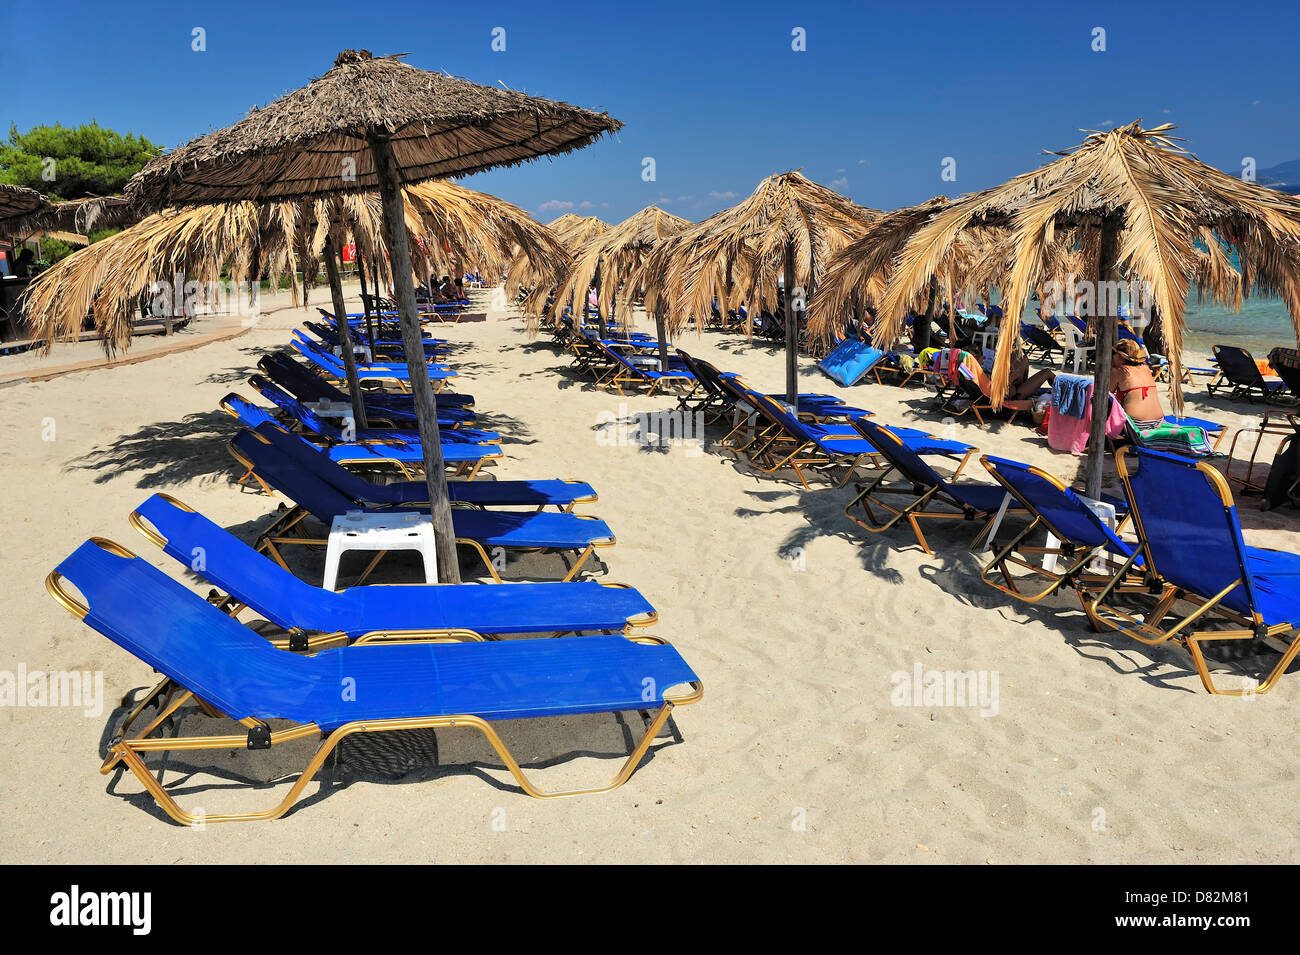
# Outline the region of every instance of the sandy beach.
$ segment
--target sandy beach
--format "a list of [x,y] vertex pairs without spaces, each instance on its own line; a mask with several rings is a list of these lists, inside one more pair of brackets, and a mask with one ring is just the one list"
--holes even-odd
[[[73,618],[47,595],[41,582],[58,561],[93,534],[116,540],[204,594],[208,589],[131,529],[126,515],[152,492],[167,491],[249,541],[280,502],[234,485],[235,465],[224,447],[239,425],[216,406],[229,390],[256,397],[245,382],[267,350],[285,347],[292,327],[314,312],[278,308],[240,337],[144,362],[0,388],[7,526],[0,552],[0,616],[14,624],[0,651],[0,671],[102,671],[104,708],[0,707],[11,759],[0,805],[3,862],[257,863],[306,862],[768,862],[1011,863],[1296,862],[1299,828],[1291,804],[1300,748],[1282,729],[1300,690],[1293,674],[1265,697],[1242,700],[1205,695],[1185,655],[1091,632],[1073,596],[1027,608],[982,585],[968,523],[935,530],[930,558],[904,533],[865,535],[842,515],[853,489],[759,475],[714,445],[646,450],[600,424],[673,407],[671,398],[619,398],[579,379],[545,336],[530,342],[520,317],[497,308],[489,291],[474,293],[489,321],[437,329],[456,343],[457,390],[475,395],[481,426],[503,432],[505,457],[485,478],[582,478],[600,494],[581,511],[603,517],[619,536],[600,578],[635,585],[661,612],[655,633],[672,641],[706,684],[704,701],[681,709],[629,784],[604,796],[546,801],[524,797],[477,735],[443,731],[348,746],[290,815],[275,822],[188,830],[171,824],[133,779],[96,773],[127,693],[155,683],[149,668]],[[872,410],[880,422],[937,428],[984,451],[1036,463],[1071,481],[1082,460],[1049,451],[1042,436],[1017,424],[942,423],[925,390],[874,385],[840,389],[803,357],[802,385]],[[502,733],[545,786],[600,783],[618,767],[637,728],[635,714],[509,724]],[[194,757],[206,771],[179,779],[178,799],[211,812],[271,806],[314,744],[303,742],[281,751]],[[716,332],[683,334],[678,344],[770,391],[782,387],[783,356],[768,345]],[[937,706],[900,698],[898,682],[918,671],[980,670],[997,688],[993,706]],[[1240,510],[1249,543],[1296,550],[1293,513],[1261,513],[1249,498]],[[1254,419],[1259,407],[1209,397],[1196,388],[1187,412],[1237,427]],[[547,574],[557,568],[538,557],[509,572]],[[390,579],[411,580],[415,564],[394,559]],[[319,575],[319,555],[299,568]]]

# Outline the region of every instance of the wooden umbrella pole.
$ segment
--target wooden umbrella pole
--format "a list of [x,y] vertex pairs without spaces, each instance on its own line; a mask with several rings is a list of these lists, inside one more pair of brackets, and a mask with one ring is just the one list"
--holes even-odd
[[797,323],[793,307],[793,296],[795,279],[794,244],[792,239],[787,241],[785,261],[784,294],[784,306],[786,341],[787,401],[792,406],[797,406],[798,394],[798,375],[797,352],[798,334]]
[[358,246],[356,254],[356,261],[360,284],[360,289],[363,305],[363,313],[365,318],[367,333],[373,357],[375,342],[375,338],[370,297],[368,292],[365,271],[365,263]]
[[337,259],[334,254],[332,237],[327,233],[325,239],[323,253],[329,283],[349,392],[351,396],[355,424],[358,429],[364,429],[368,427],[362,394],[359,383],[355,353],[348,323]]
[[373,154],[382,205],[397,307],[423,453],[438,563],[439,582],[460,583],[459,565],[437,418],[437,406],[425,361],[424,342],[417,314],[399,168],[389,138],[380,134],[371,134],[367,141]]
[[[1108,314],[1115,310],[1108,301],[1096,317],[1095,346],[1094,390],[1086,469],[1086,495],[1095,500],[1100,500],[1102,487],[1103,467],[1106,444],[1106,423],[1109,416],[1111,356],[1117,333],[1117,314]],[[1100,283],[1115,282],[1119,249],[1119,223],[1112,217],[1106,217],[1102,224],[1097,276],[1099,288],[1106,287]],[[1095,290],[1094,301],[1101,303],[1100,290]]]
[[657,303],[655,310],[655,321],[658,340],[658,349],[660,365],[660,371],[666,373],[669,369],[669,363],[667,349],[667,342],[664,315],[662,305]]

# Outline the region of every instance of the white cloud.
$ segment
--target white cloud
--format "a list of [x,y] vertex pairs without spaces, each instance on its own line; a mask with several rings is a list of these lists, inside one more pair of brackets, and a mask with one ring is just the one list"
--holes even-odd
[[859,159],[858,162],[859,165],[870,165],[871,161],[868,159]]
[[692,195],[682,195],[677,197],[677,200],[681,202],[686,202],[696,198]]
[[836,168],[836,173],[842,174],[848,171],[844,168],[838,168],[837,170]]
[[842,190],[848,187],[848,182],[847,178],[841,177],[833,180],[829,185],[833,188]]
[[1099,129],[1107,129],[1115,126],[1115,122],[1112,120],[1106,120],[1097,125]]
[[576,206],[573,202],[563,200],[553,199],[542,203],[539,207],[539,211],[552,211],[571,210]]
[[1169,108],[1164,108],[1161,113],[1167,114],[1171,113],[1171,109]]
[[718,191],[710,191],[709,196],[711,199],[726,200],[737,198],[737,193],[733,191],[720,192]]
[[593,208],[595,204],[589,200],[585,200],[578,204],[580,209],[586,209]]

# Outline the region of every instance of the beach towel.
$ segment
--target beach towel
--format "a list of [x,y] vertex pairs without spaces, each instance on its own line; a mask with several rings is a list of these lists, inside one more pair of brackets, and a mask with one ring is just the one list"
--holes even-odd
[[[1091,416],[1085,411],[1091,408],[1093,388],[1090,380],[1084,398],[1085,417],[1076,417],[1062,413],[1057,408],[1048,417],[1048,443],[1053,449],[1081,455],[1087,447],[1091,425]],[[1109,412],[1106,424],[1107,437],[1115,437],[1123,433],[1128,418],[1119,402],[1110,395]]]
[[1090,403],[1090,397],[1093,381],[1088,376],[1058,374],[1055,379],[1052,396],[1052,407],[1061,415],[1077,419],[1083,418],[1087,413]]
[[1198,426],[1173,424],[1162,419],[1157,421],[1138,421],[1126,415],[1126,419],[1136,433],[1135,440],[1144,449],[1164,451],[1190,457],[1206,456],[1213,453],[1213,448],[1204,429]]

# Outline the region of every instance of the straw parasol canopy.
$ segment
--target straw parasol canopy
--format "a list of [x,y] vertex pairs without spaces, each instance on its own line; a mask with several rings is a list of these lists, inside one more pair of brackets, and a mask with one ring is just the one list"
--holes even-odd
[[[265,273],[275,287],[283,274],[294,276],[294,256],[318,262],[328,233],[334,234],[336,248],[352,240],[361,252],[386,266],[388,259],[381,204],[376,192],[343,194],[307,201],[258,204],[249,202],[220,203],[166,210],[72,255],[39,276],[28,293],[27,306],[36,337],[45,340],[47,349],[58,339],[77,336],[83,317],[93,309],[100,338],[109,353],[128,346],[136,307],[157,280],[172,282],[175,274],[204,285],[220,282],[225,274],[234,284],[255,281]],[[559,281],[569,257],[550,233],[519,208],[496,197],[447,182],[431,181],[405,189],[405,221],[409,247],[441,266],[450,261],[483,263],[485,268],[499,268],[520,247],[538,271]],[[298,304],[297,278],[293,279],[294,303]]]
[[22,216],[7,224],[17,231],[47,231],[56,230],[74,232],[86,235],[97,229],[123,227],[134,224],[142,218],[140,212],[120,196],[91,197],[52,203],[40,209]]
[[35,190],[22,186],[0,183],[0,222],[8,232],[12,223],[3,221],[35,212],[49,207],[50,203],[47,198]]
[[[127,184],[126,197],[150,207],[208,202],[286,200],[375,188],[380,195],[402,333],[428,484],[440,580],[459,583],[459,570],[433,392],[424,360],[424,345],[416,306],[402,185],[437,177],[453,177],[578,149],[622,127],[608,115],[411,67],[396,57],[373,57],[369,51],[344,50],[327,73],[226,128],[217,130],[149,163]],[[340,315],[339,334],[357,425],[366,426],[347,320]],[[336,312],[344,308],[329,240],[324,254]]]
[[670,331],[678,331],[692,319],[705,320],[711,313],[715,298],[722,312],[744,304],[752,316],[766,306],[774,307],[778,276],[782,275],[787,244],[793,243],[795,255],[795,282],[810,290],[819,286],[831,255],[863,233],[882,213],[862,207],[795,171],[776,175],[763,180],[748,198],[663,242],[647,259],[639,277],[648,312],[663,307]]
[[644,260],[663,240],[678,234],[691,225],[689,221],[651,205],[615,226],[591,235],[575,248],[572,264],[556,296],[556,301],[560,303],[584,301],[588,289],[600,274],[599,308],[602,316],[610,314],[613,301],[621,286],[624,292],[619,297],[619,310],[625,322],[631,318],[633,300],[639,288],[631,280]]
[[[1052,154],[1061,157],[995,188],[965,196],[934,212],[912,233],[894,258],[894,270],[881,301],[876,340],[885,342],[895,336],[912,302],[937,272],[959,236],[973,228],[1005,229],[1013,238],[1013,263],[1006,278],[1004,334],[1000,336],[993,378],[993,398],[998,401],[1008,385],[1010,358],[1020,339],[1019,321],[1029,294],[1041,286],[1049,274],[1059,233],[1074,229],[1073,245],[1083,253],[1078,283],[1134,282],[1156,303],[1172,367],[1170,389],[1174,409],[1181,409],[1181,351],[1186,295],[1191,283],[1216,299],[1232,305],[1252,288],[1283,297],[1300,334],[1300,202],[1286,195],[1233,177],[1202,163],[1177,145],[1168,124],[1144,130],[1140,120],[1108,131],[1090,131],[1079,147]],[[1094,433],[1104,424],[1109,378],[1108,356],[1114,337],[1118,300],[1108,300],[1094,317],[1099,356],[1095,394]],[[1101,434],[1092,434],[1089,491],[1094,497],[1100,492]],[[1240,262],[1240,278],[1234,281],[1230,253]],[[1105,286],[1093,285],[1099,299]]]
[[575,249],[594,237],[603,234],[612,228],[610,224],[594,216],[580,216],[567,212],[546,225],[568,249]]
[[231,126],[213,132],[149,163],[128,185],[126,198],[151,203],[289,199],[344,189],[372,189],[381,184],[367,139],[381,132],[390,143],[404,182],[463,176],[501,166],[512,166],[541,156],[572,152],[623,126],[608,115],[502,88],[482,86],[464,79],[411,67],[397,56],[375,57],[368,51],[345,50],[325,75],[261,108]]
[[[936,213],[907,240],[881,306],[884,324],[896,327],[905,313],[905,304],[926,281],[960,233],[974,226],[1002,227],[1014,235],[1014,266],[1007,281],[1005,314],[1019,317],[1030,292],[1038,287],[1050,267],[1052,245],[1060,229],[1076,229],[1076,242],[1083,251],[1080,281],[1118,281],[1121,276],[1145,284],[1154,296],[1173,368],[1171,391],[1176,407],[1181,405],[1180,358],[1186,293],[1200,272],[1203,292],[1230,305],[1253,286],[1261,292],[1282,295],[1300,332],[1300,201],[1216,170],[1188,155],[1169,134],[1171,124],[1143,130],[1139,121],[1105,132],[1091,132],[1079,147],[1057,154],[1063,157],[996,188],[966,196]],[[1010,355],[1019,338],[1019,322],[1011,322],[1000,343],[994,378],[996,394],[1005,388]],[[1113,259],[1102,262],[1103,239],[1116,243]],[[1241,264],[1240,281],[1234,281],[1228,254],[1234,253]],[[1209,257],[1211,268],[1196,255],[1199,250]]]

